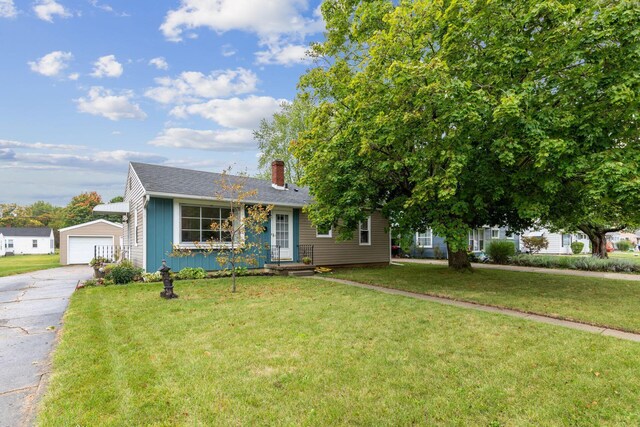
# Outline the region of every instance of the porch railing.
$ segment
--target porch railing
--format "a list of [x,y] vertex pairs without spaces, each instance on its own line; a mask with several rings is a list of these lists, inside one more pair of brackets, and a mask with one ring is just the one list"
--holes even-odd
[[298,245],[298,257],[297,262],[303,262],[303,258],[307,258],[311,259],[311,264],[314,264],[314,245]]
[[280,249],[281,249],[280,245],[271,245],[270,254],[270,259],[271,263],[275,262],[277,266],[280,266]]
[[130,260],[131,255],[130,246],[96,245],[94,248],[94,258],[102,258],[107,260],[107,262],[117,262],[125,259]]
[[[313,265],[314,260],[314,245],[297,245],[297,257],[296,262],[303,262],[303,258],[310,258]],[[270,250],[270,262],[279,266],[281,265],[281,245],[271,245]]]

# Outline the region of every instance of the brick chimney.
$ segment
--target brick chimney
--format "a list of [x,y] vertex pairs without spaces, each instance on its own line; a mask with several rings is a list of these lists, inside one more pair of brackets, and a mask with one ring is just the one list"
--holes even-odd
[[279,189],[284,189],[285,187],[284,166],[284,162],[281,160],[274,160],[272,163],[272,186]]

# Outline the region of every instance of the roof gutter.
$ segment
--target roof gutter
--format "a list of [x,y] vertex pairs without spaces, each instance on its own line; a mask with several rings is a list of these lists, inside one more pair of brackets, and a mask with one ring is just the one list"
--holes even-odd
[[[175,198],[179,198],[199,200],[216,201],[232,201],[232,199],[203,196],[196,196],[192,195],[171,193],[157,192],[146,192],[146,197]],[[257,200],[252,200],[248,199],[243,201],[243,203],[256,204],[269,205],[282,206],[296,208],[302,208],[307,205],[303,205],[295,203],[276,203]]]

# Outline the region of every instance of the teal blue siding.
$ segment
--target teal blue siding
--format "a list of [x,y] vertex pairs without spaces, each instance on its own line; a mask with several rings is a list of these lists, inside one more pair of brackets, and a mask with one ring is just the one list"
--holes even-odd
[[[147,256],[146,271],[156,271],[162,264],[164,258],[173,271],[178,271],[186,267],[201,267],[209,271],[222,269],[217,261],[215,252],[207,255],[201,252],[194,251],[193,256],[177,257],[171,257],[173,238],[173,199],[151,198],[147,206],[146,224],[147,228]],[[270,263],[269,254],[269,249],[265,246],[270,244],[271,228],[271,220],[266,223],[266,230],[258,236],[249,236],[250,241],[259,242],[261,247],[260,251],[258,268],[263,268],[266,261]],[[297,259],[297,248],[299,241],[299,209],[295,209],[293,216],[293,229],[294,259]]]

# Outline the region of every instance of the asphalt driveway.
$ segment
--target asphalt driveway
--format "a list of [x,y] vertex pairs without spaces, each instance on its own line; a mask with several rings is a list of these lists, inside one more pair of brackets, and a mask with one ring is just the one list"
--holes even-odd
[[0,427],[28,425],[32,422],[33,406],[44,379],[49,372],[50,362],[49,358],[55,342],[56,334],[61,325],[63,315],[67,307],[69,298],[79,281],[91,278],[91,269],[87,266],[69,266],[0,278]]

